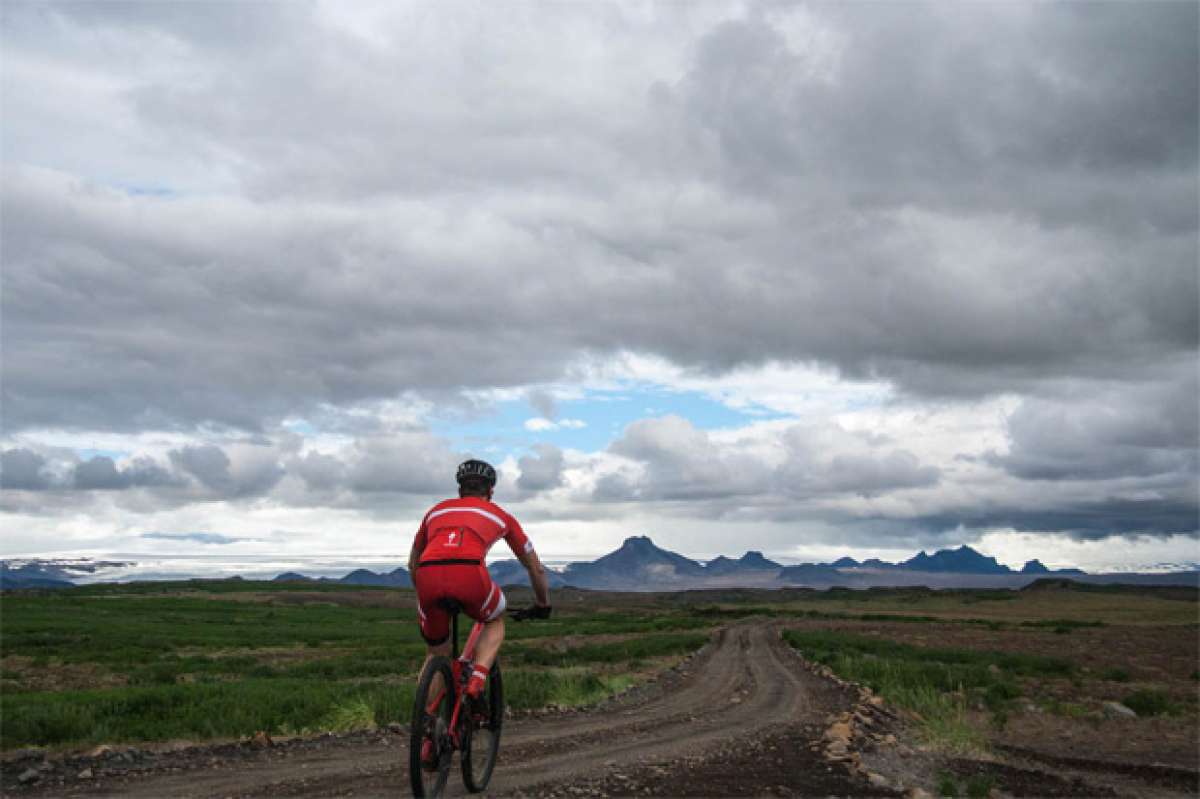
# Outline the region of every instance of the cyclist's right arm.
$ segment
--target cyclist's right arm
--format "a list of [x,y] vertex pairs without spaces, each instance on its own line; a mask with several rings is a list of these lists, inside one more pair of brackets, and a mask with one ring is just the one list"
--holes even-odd
[[549,586],[544,567],[518,521],[509,514],[505,514],[506,528],[504,536],[507,545],[527,571],[534,591],[536,605],[543,608],[549,607]]
[[419,559],[427,543],[427,529],[428,515],[425,515],[414,539],[409,558],[408,565],[410,576],[414,574],[418,566]]

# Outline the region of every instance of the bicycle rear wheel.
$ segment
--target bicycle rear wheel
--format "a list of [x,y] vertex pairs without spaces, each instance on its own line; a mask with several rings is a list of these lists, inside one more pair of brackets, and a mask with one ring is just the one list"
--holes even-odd
[[[414,797],[438,797],[444,790],[449,776],[453,753],[449,727],[455,699],[455,689],[449,660],[444,657],[434,657],[428,662],[418,682],[412,715],[409,754],[410,783]],[[422,750],[427,740],[432,742],[432,758],[437,767],[428,771],[422,765]]]
[[499,663],[495,662],[490,671],[484,693],[484,712],[480,714],[470,714],[466,721],[461,760],[463,781],[467,791],[473,793],[485,790],[491,778],[496,762],[504,716],[503,682]]

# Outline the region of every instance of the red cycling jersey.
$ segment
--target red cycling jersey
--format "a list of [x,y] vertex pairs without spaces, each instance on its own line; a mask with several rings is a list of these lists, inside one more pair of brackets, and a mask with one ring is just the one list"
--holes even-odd
[[476,559],[482,562],[493,544],[502,537],[518,557],[532,550],[532,546],[517,520],[496,504],[482,497],[464,497],[444,500],[436,505],[425,515],[414,541],[414,549],[420,553],[419,563],[440,560]]
[[421,634],[431,646],[445,642],[449,634],[449,616],[441,600],[455,599],[466,614],[479,621],[492,621],[505,611],[506,600],[502,590],[493,583],[484,563],[487,552],[501,537],[518,557],[533,549],[517,520],[497,505],[481,497],[466,497],[446,500],[434,506],[425,516],[414,540],[413,548],[418,554],[418,567],[413,577],[418,596],[418,612]]

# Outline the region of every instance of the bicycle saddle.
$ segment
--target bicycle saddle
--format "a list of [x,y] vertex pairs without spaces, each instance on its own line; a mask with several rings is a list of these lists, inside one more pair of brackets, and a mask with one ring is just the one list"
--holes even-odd
[[456,599],[447,597],[437,601],[437,604],[451,614],[457,614],[461,612],[463,608],[462,603]]

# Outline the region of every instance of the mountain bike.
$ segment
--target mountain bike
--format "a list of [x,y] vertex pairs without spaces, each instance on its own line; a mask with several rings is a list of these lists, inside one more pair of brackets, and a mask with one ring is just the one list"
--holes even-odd
[[[436,797],[442,794],[449,778],[454,750],[460,751],[462,777],[466,791],[474,793],[483,791],[490,781],[496,762],[504,716],[503,683],[499,660],[492,665],[480,703],[474,705],[466,699],[466,686],[472,671],[475,648],[483,627],[482,622],[475,622],[461,655],[458,651],[458,619],[462,605],[452,600],[442,600],[442,605],[451,615],[452,657],[436,656],[429,660],[419,679],[414,701],[409,752],[409,769],[413,797]],[[426,740],[432,741],[436,769],[425,770],[422,763],[422,747]],[[525,611],[509,613],[516,621],[529,618]]]

